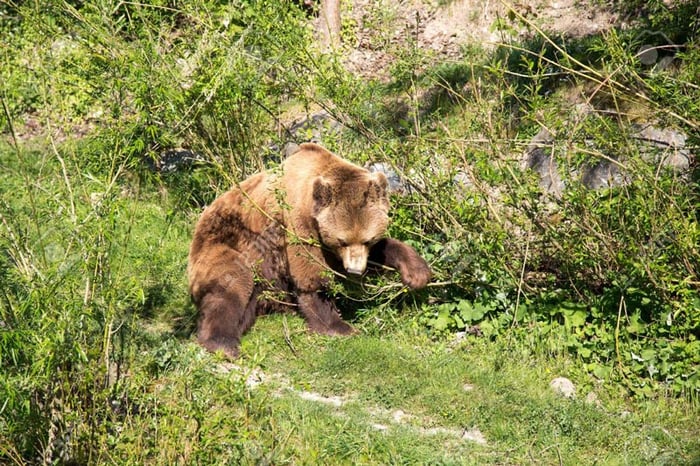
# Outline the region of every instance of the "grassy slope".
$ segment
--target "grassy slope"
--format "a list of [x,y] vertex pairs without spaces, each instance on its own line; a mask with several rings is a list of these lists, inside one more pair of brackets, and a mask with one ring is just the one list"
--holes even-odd
[[[91,438],[92,448],[82,459],[97,463],[134,464],[257,462],[308,464],[518,464],[534,462],[572,464],[681,464],[695,462],[700,454],[699,408],[687,401],[660,397],[652,402],[631,402],[613,386],[592,386],[575,359],[565,355],[546,355],[507,337],[492,342],[481,339],[430,339],[414,324],[409,307],[402,313],[391,307],[356,321],[363,334],[350,338],[327,338],[307,334],[301,319],[291,314],[263,317],[243,342],[243,357],[235,366],[203,351],[185,335],[177,335],[175,323],[191,318],[193,310],[187,303],[184,267],[192,214],[166,212],[155,193],[120,193],[104,203],[105,216],[95,216],[90,196],[97,181],[74,176],[72,189],[81,227],[61,229],[66,210],[51,208],[50,198],[65,206],[66,187],[60,166],[37,153],[25,155],[26,167],[41,167],[30,195],[19,195],[28,184],[14,153],[6,147],[1,154],[6,167],[15,167],[3,174],[4,201],[12,195],[14,209],[27,211],[32,203],[45,209],[45,220],[38,226],[26,225],[26,250],[35,252],[52,244],[66,244],[84,228],[96,228],[116,249],[111,261],[109,286],[114,289],[103,318],[113,326],[129,326],[125,356],[115,347],[114,363],[124,364],[108,389],[109,410],[80,403],[80,392],[66,398],[76,405],[57,421],[70,423],[72,414],[102,413],[103,425],[74,424],[75,440]],[[50,279],[44,286],[33,284],[37,298],[26,298],[38,308],[26,315],[35,325],[51,321],[51,311],[38,303],[60,303],[70,309],[71,291],[51,301],[47,296],[53,286]],[[556,376],[572,377],[580,391],[571,401],[554,395],[547,385]],[[127,305],[130,286],[142,304],[138,316],[108,311],[111,306]],[[59,323],[64,331],[79,339],[86,336],[74,322]],[[33,234],[35,229],[45,231],[58,231],[52,240]],[[598,404],[584,402],[589,390],[598,394]],[[73,285],[79,291],[84,283],[81,276]],[[45,335],[46,344],[56,344],[52,335]],[[51,357],[35,347],[31,354]],[[6,374],[5,382],[21,381]],[[50,260],[45,273],[51,279]],[[35,371],[44,366],[35,361]]]
[[632,403],[600,386],[596,391],[601,396],[597,405],[584,402],[585,392],[569,400],[553,394],[547,386],[552,377],[566,373],[577,363],[566,358],[545,359],[507,342],[490,343],[481,341],[453,344],[431,342],[407,329],[382,336],[370,335],[334,339],[307,335],[300,319],[294,316],[273,316],[262,318],[243,343],[244,358],[235,366],[204,354],[195,344],[177,340],[165,369],[145,386],[131,388],[139,391],[132,402],[152,404],[122,421],[117,451],[102,453],[111,461],[188,461],[215,462],[229,461],[307,464],[595,464],[691,464],[699,458],[697,411],[681,401],[662,399],[652,403]]

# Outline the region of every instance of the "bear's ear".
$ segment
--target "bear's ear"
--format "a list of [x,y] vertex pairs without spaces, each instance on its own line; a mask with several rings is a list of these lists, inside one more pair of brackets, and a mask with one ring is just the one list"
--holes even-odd
[[312,196],[314,201],[314,212],[315,214],[323,208],[331,204],[332,196],[332,187],[322,176],[318,176],[320,177],[315,178],[313,184],[313,192]]
[[387,198],[388,181],[384,173],[379,172],[375,172],[370,175],[370,186],[374,194],[379,198]]

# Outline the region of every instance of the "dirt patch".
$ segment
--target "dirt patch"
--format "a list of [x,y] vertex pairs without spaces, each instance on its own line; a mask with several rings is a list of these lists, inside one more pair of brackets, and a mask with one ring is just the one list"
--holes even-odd
[[[521,39],[535,32],[525,24],[517,24],[508,18],[511,10],[528,22],[549,34],[578,38],[606,31],[618,22],[618,16],[598,4],[568,0],[546,1],[523,1],[508,6],[497,0],[454,0],[440,6],[436,3],[416,0],[375,2],[368,0],[355,0],[344,8],[344,14],[355,27],[355,44],[344,43],[349,47],[345,57],[346,66],[351,71],[362,76],[387,80],[392,63],[402,51],[411,46],[444,60],[461,58],[464,45],[477,44],[488,49],[515,39]],[[507,28],[497,27],[500,20]]]

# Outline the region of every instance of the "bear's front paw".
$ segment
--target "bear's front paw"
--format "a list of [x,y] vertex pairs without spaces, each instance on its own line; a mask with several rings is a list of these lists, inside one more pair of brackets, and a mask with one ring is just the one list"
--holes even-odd
[[199,341],[202,346],[212,353],[220,353],[227,359],[231,361],[236,360],[239,356],[239,350],[238,348],[239,344],[237,339],[229,338],[221,338],[217,339],[213,338],[205,339],[200,338]]
[[400,270],[401,280],[406,286],[412,289],[420,289],[426,286],[432,277],[432,273],[427,264],[423,263],[412,268],[404,267]]
[[311,331],[315,333],[332,336],[346,336],[356,334],[357,330],[352,326],[346,322],[339,319],[329,323],[314,321],[309,321],[308,326]]

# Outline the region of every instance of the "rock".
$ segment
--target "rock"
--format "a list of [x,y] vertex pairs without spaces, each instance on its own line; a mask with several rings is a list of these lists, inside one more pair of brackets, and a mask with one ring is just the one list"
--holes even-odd
[[287,142],[282,149],[282,153],[284,159],[292,155],[300,150],[300,145],[293,142]]
[[265,374],[261,370],[257,368],[253,368],[253,370],[247,375],[245,383],[246,387],[251,390],[254,389],[265,382],[267,378]]
[[298,120],[294,121],[287,129],[287,136],[297,141],[313,142],[323,144],[326,136],[338,134],[343,129],[343,125],[326,111],[320,111]]
[[566,398],[573,398],[575,395],[575,387],[573,383],[567,378],[563,377],[559,377],[554,379],[550,383],[550,388],[556,393]]
[[585,400],[585,402],[590,405],[593,405],[599,407],[601,406],[601,403],[596,393],[594,392],[590,392],[586,395]]
[[[635,124],[626,128],[620,128],[621,131],[628,131],[644,161],[651,164],[660,165],[680,174],[688,172],[694,160],[694,156],[687,147],[687,134],[671,128],[660,128],[649,123],[643,125]],[[536,171],[540,180],[540,185],[547,194],[560,198],[566,185],[552,151],[556,138],[544,127],[531,140],[522,158],[522,168]],[[584,186],[590,189],[604,189],[630,184],[631,176],[623,170],[624,160],[620,158],[620,163],[616,163],[617,154],[604,154],[604,156],[589,160],[589,166],[580,170],[572,170],[568,175],[568,179],[579,179]],[[587,106],[575,107],[574,114],[576,118],[584,118],[592,111]],[[585,141],[591,150],[596,150],[594,142],[590,140]]]
[[584,171],[581,181],[583,185],[590,189],[594,189],[609,188],[626,184],[627,181],[617,165],[608,160],[602,159],[599,162]]
[[459,192],[465,192],[470,189],[474,189],[475,187],[472,178],[469,173],[463,170],[458,170],[454,176],[452,181],[454,186],[458,188]]
[[407,414],[403,411],[399,409],[400,410],[395,410],[392,414],[393,421],[397,423],[401,423],[406,417],[407,419]]
[[548,193],[558,198],[562,195],[565,185],[558,171],[558,166],[553,154],[552,145],[554,138],[546,128],[542,128],[531,140],[525,153],[523,163],[524,168],[535,171],[540,176],[540,186]]
[[253,368],[249,370],[234,363],[228,362],[221,362],[213,367],[213,372],[220,374],[227,374],[233,371],[240,373],[241,375],[245,375],[245,385],[248,389],[252,390],[256,388],[260,385],[266,382],[268,377],[266,375],[260,368]]
[[336,407],[340,407],[345,404],[345,400],[338,396],[324,396],[314,392],[300,391],[297,393],[300,398],[309,401],[330,405]]
[[632,135],[640,144],[640,152],[645,159],[662,165],[671,169],[676,172],[684,172],[688,170],[694,158],[688,149],[686,143],[687,139],[687,135],[680,131],[669,128],[659,128],[649,123],[644,125],[636,124],[632,126],[633,131]]
[[384,424],[374,423],[370,426],[376,430],[382,431],[386,431],[390,428]]
[[161,173],[173,173],[180,170],[188,168],[198,162],[205,162],[205,157],[188,149],[180,148],[164,150],[156,160],[147,159],[147,163],[152,170]]
[[552,150],[552,146],[554,138],[547,128],[542,128],[530,141],[525,152],[525,158],[524,162],[525,168],[532,170],[540,176],[540,187],[550,194],[556,197],[561,197],[565,185],[559,174],[559,169]]
[[480,445],[487,445],[487,440],[483,434],[480,430],[476,428],[472,428],[464,431],[461,437],[462,439],[474,442]]
[[221,374],[226,374],[234,370],[243,372],[243,369],[239,366],[230,362],[221,362],[213,367],[213,372]]
[[372,163],[366,167],[371,173],[381,172],[386,176],[389,183],[389,188],[390,192],[395,192],[402,193],[406,191],[406,185],[403,181],[399,174],[395,171],[393,167],[387,163],[381,162],[376,163]]
[[320,111],[295,120],[288,126],[282,126],[286,142],[276,143],[278,142],[270,143],[267,147],[268,153],[267,160],[278,162],[291,155],[299,149],[299,143],[304,142],[312,142],[324,145],[324,140],[331,136],[337,135],[345,126],[326,111]]
[[196,57],[191,56],[186,59],[181,57],[175,60],[176,70],[179,71],[180,79],[180,86],[186,90],[191,88],[194,82],[192,77],[196,71],[197,65],[195,61]]

